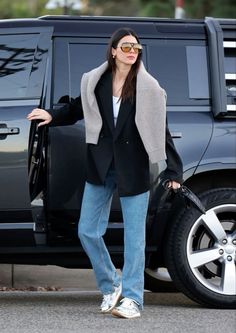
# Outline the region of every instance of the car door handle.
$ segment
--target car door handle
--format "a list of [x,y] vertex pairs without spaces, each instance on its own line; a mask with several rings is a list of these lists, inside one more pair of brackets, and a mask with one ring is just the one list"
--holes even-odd
[[20,129],[16,127],[7,127],[7,125],[5,124],[0,124],[0,136],[2,136],[6,137],[8,135],[16,135],[20,133]]
[[174,138],[182,138],[182,132],[171,132],[171,137]]

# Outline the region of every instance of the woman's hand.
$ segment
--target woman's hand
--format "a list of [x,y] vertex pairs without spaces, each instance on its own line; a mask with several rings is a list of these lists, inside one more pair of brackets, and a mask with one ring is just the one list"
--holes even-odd
[[181,186],[181,184],[175,181],[169,181],[167,187],[169,188],[173,188],[171,189],[176,190],[180,188]]
[[49,124],[52,120],[52,117],[46,110],[37,108],[35,109],[33,109],[31,113],[28,114],[27,119],[30,121],[37,120],[41,120],[43,121],[39,122],[38,127]]

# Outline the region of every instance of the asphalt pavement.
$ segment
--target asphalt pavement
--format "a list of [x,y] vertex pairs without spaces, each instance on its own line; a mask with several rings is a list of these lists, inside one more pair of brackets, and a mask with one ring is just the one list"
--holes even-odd
[[0,333],[7,333],[84,333],[89,332],[115,333],[122,332],[126,333],[130,332],[175,333],[235,333],[236,323],[236,314],[234,310],[219,310],[203,308],[196,304],[180,293],[174,293],[170,294],[145,292],[145,306],[141,318],[129,320],[116,318],[109,314],[103,314],[99,313],[99,306],[101,299],[101,295],[96,291],[85,291],[39,292],[18,291],[10,292],[0,292]]
[[[127,333],[131,332],[138,333],[222,333],[236,333],[236,312],[232,310],[219,310],[203,308],[180,293],[157,293],[145,292],[145,304],[141,318],[130,320],[121,319],[99,313],[99,307],[101,300],[101,295],[97,290],[93,270],[67,269],[54,266],[42,266],[0,265],[0,289],[9,291],[0,291],[0,333],[94,333],[118,333],[122,332]],[[55,287],[57,291],[48,291]],[[32,289],[45,291],[28,291]],[[13,286],[17,290],[11,292]]]

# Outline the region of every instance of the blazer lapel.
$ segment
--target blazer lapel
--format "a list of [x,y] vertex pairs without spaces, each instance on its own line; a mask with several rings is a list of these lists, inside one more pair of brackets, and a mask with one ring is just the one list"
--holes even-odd
[[105,117],[111,131],[113,132],[114,130],[114,125],[113,110],[112,91],[112,77],[111,73],[107,72],[101,80],[100,83],[99,92],[99,96],[102,106],[102,110],[99,110],[102,112],[104,117]]

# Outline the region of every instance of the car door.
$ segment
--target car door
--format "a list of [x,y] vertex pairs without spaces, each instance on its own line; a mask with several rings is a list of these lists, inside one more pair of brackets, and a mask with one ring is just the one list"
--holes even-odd
[[[48,183],[50,184],[47,190],[47,197],[46,201],[48,224],[48,240],[50,245],[61,244],[78,244],[77,228],[84,187],[86,170],[86,157],[84,120],[80,120],[75,125],[69,126],[50,127],[48,135]],[[53,108],[58,108],[72,99],[80,95],[80,83],[82,74],[100,65],[105,61],[107,46],[109,39],[107,38],[89,37],[59,37],[54,39],[54,57],[53,62],[55,67],[53,79]],[[117,192],[114,193],[108,228],[105,237],[107,244],[114,246],[119,245],[123,237],[123,227],[120,203]],[[142,59],[146,62],[145,51]]]
[[[169,24],[165,24],[157,23],[157,39],[143,39],[141,44],[146,45],[147,53],[147,67],[149,72],[156,78],[167,93],[167,116],[169,129],[176,148],[183,162],[183,177],[185,182],[192,177],[208,145],[211,138],[213,127],[213,121],[211,109],[211,97],[209,85],[208,47],[203,25],[192,25],[191,30],[189,25],[179,27],[178,24],[170,28]],[[162,186],[158,186],[157,190],[153,187],[152,205],[158,207],[158,216],[148,226],[146,242],[160,245],[164,238],[162,233],[164,221],[167,221],[169,212],[167,208],[171,207],[167,205],[163,206],[164,200],[160,200],[162,193]],[[166,163],[162,160],[159,164],[159,174],[165,169]],[[191,33],[193,27],[194,33]]]
[[148,65],[148,69],[151,74],[156,77],[160,84],[167,91],[167,115],[169,127],[174,142],[183,162],[185,180],[193,175],[207,147],[211,138],[213,127],[213,121],[211,109],[211,99],[209,85],[208,52],[205,36],[198,27],[199,35],[195,36],[187,37],[182,33],[177,40],[170,36],[165,40],[159,39],[152,41],[147,41],[148,45],[147,49]]
[[[50,127],[48,133],[48,152],[47,156],[48,162],[47,166],[48,170],[48,185],[46,200],[48,227],[48,241],[50,245],[78,244],[77,227],[79,216],[85,180],[85,135],[84,120],[82,120],[71,126],[64,126]],[[53,101],[52,108],[57,109],[72,99],[80,96],[80,83],[82,74],[101,64],[105,58],[107,40],[95,38],[61,37],[55,37],[53,43],[53,57],[54,68],[52,80],[53,81],[52,90]]]
[[[15,245],[22,244],[27,245],[27,241],[33,243],[33,235],[34,223],[31,212],[31,198],[29,189],[28,174],[28,149],[30,128],[31,124],[26,118],[27,114],[34,108],[40,106],[49,50],[51,42],[52,27],[26,28],[1,28],[0,31],[0,242],[1,246]],[[26,240],[24,235],[30,235]],[[19,232],[22,232],[21,237]]]

